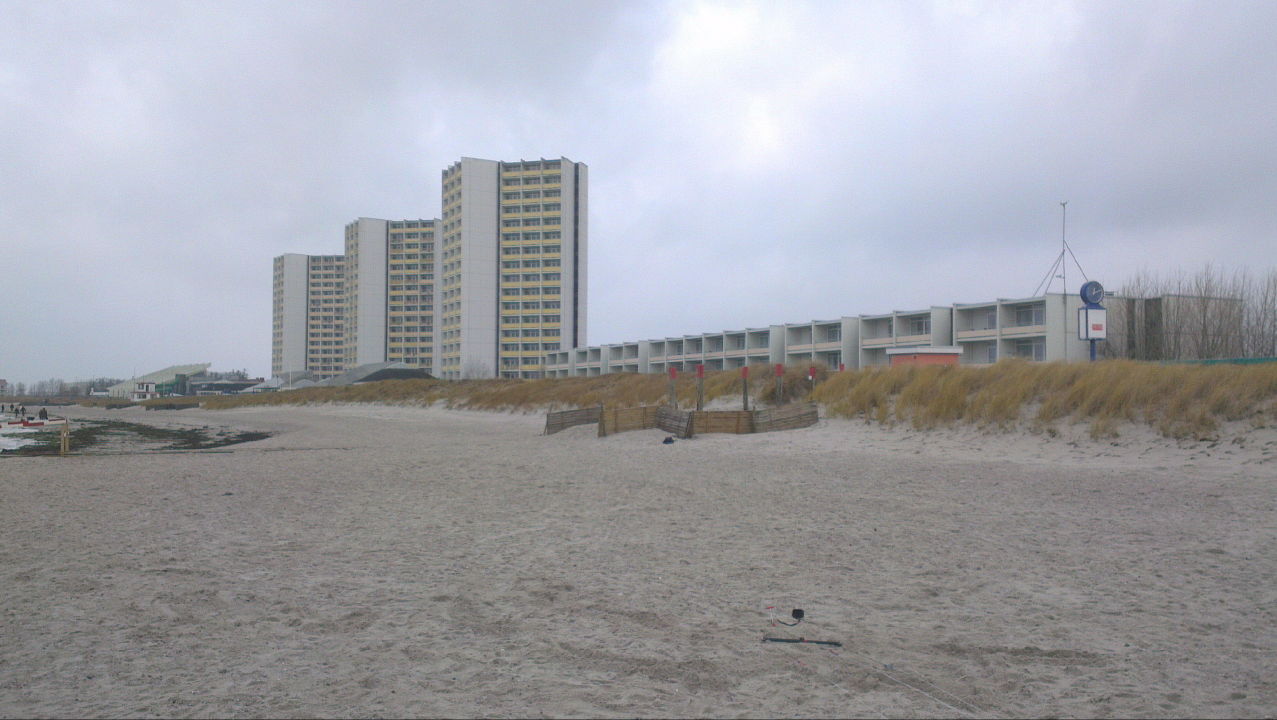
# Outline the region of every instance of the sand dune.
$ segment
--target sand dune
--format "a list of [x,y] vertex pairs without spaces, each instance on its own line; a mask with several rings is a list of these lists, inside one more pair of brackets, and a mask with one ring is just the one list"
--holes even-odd
[[[209,452],[0,459],[0,714],[7,716],[712,716],[716,717],[1129,716],[1271,717],[1277,710],[1277,431],[1236,428],[1219,444],[1177,444],[1128,427],[1116,441],[1094,442],[1067,427],[1059,438],[955,430],[923,433],[831,420],[801,431],[747,436],[713,435],[666,445],[656,430],[596,438],[591,427],[540,437],[541,416],[368,406],[159,412],[73,410],[77,415],[276,431],[270,439]],[[794,628],[771,625],[766,606],[805,609],[805,621]],[[768,635],[842,641],[842,647],[761,642]]]

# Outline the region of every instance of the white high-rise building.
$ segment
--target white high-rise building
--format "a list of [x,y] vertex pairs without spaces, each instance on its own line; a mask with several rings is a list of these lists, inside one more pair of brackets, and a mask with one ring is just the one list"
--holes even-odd
[[441,237],[437,258],[437,375],[448,379],[500,377],[513,378],[543,377],[545,353],[585,344],[588,231],[588,167],[565,158],[509,162],[464,158],[443,171]]
[[360,218],[345,226],[346,278],[346,328],[345,363],[346,369],[369,363],[402,361],[433,373],[435,241],[438,220],[391,220]]
[[344,257],[340,255],[309,255],[289,253],[273,259],[272,375],[279,376],[287,372],[308,371],[318,379],[339,374],[343,368],[344,309],[345,305],[344,274]]
[[[306,255],[289,254],[276,258],[272,368],[275,374],[305,368],[327,377],[363,364],[400,360],[443,378],[543,378],[545,353],[585,345],[588,235],[588,167],[564,158],[508,162],[463,158],[442,172],[442,218],[437,220],[387,220],[361,217],[345,226],[344,256],[324,256],[324,267],[340,265],[339,288],[328,278],[314,278]],[[307,316],[321,308],[337,315],[312,323]]]

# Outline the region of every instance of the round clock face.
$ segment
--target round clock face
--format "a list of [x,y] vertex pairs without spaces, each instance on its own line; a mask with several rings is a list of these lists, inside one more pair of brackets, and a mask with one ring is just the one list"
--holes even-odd
[[1085,302],[1093,304],[1099,304],[1103,297],[1104,290],[1101,284],[1096,281],[1089,281],[1082,286],[1080,290],[1080,296]]

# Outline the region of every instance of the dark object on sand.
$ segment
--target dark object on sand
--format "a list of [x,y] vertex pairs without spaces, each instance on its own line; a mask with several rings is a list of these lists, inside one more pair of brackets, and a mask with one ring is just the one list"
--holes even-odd
[[675,438],[672,436],[668,436],[661,442],[664,444],[672,444],[675,442]]
[[791,615],[794,618],[795,622],[789,623],[779,620],[775,620],[780,624],[791,627],[801,623],[805,615],[804,610],[796,608],[792,610]]
[[795,639],[789,638],[764,637],[763,642],[796,643],[800,643],[824,645],[841,647],[843,643],[836,641],[808,640],[804,638],[799,638]]

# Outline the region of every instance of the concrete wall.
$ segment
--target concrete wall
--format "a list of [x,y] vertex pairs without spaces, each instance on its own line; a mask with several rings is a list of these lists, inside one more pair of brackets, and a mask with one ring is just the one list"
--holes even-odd
[[307,336],[308,255],[289,253],[274,259],[274,273],[280,284],[273,288],[273,334],[279,334],[278,340],[272,336],[272,374],[277,376],[284,372],[304,370],[306,366]]
[[357,258],[357,276],[353,277],[350,265],[352,254],[350,250],[351,240],[347,244],[347,286],[349,294],[352,282],[356,285],[353,289],[357,303],[355,316],[346,316],[347,367],[386,361],[387,246],[387,220],[360,217],[355,223],[354,248]]
[[462,378],[491,378],[496,376],[498,363],[499,311],[499,255],[500,211],[499,162],[472,158],[462,158],[461,262],[461,302],[460,373]]

